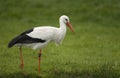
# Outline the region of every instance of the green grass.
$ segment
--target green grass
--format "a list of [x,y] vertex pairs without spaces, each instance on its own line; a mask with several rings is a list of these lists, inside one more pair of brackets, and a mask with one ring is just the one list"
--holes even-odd
[[20,61],[19,52],[17,47],[12,47],[14,48],[8,49],[7,46],[8,42],[14,37],[27,29],[37,26],[47,25],[58,26],[59,26],[58,20],[61,15],[65,14],[69,16],[72,24],[75,30],[75,34],[71,33],[69,29],[68,28],[67,34],[64,40],[62,45],[56,47],[53,42],[50,44],[43,49],[41,65],[41,77],[44,78],[119,78],[120,76],[120,21],[120,1],[118,0],[73,0],[75,1],[69,0],[0,0],[0,34],[1,32],[0,39],[0,78],[39,78],[37,71],[38,59],[38,50],[34,50],[24,47],[23,50],[25,65],[24,71],[28,74],[27,75],[23,75],[19,67]]

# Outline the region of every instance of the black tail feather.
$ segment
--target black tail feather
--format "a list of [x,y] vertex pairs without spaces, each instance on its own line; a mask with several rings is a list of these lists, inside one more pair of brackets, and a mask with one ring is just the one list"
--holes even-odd
[[33,27],[32,29],[26,30],[26,31],[22,33],[18,36],[11,40],[8,45],[8,48],[10,48],[16,44],[16,43],[20,43],[23,38],[25,41],[24,36],[27,34],[25,33],[29,33],[33,31]]
[[11,40],[8,45],[8,48],[10,48],[16,44],[21,43],[19,44],[24,44],[37,43],[43,43],[47,41],[45,40],[40,39],[36,38],[33,38],[24,34],[20,35]]
[[16,37],[9,42],[8,47],[9,48],[13,47],[17,42],[19,40],[19,36]]

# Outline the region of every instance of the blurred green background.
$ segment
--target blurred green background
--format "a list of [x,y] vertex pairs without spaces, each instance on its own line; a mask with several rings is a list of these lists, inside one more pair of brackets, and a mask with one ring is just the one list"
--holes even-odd
[[37,26],[42,26],[47,25],[59,27],[59,18],[61,15],[65,15],[69,16],[71,23],[72,24],[75,31],[75,35],[68,30],[65,38],[63,42],[63,44],[58,47],[55,46],[54,43],[49,44],[45,49],[43,49],[42,59],[41,66],[41,77],[46,78],[119,78],[120,76],[120,0],[0,0],[0,34],[1,32],[0,39],[0,78],[21,78],[25,77],[30,78],[35,78],[39,77],[37,71],[38,54],[38,50],[32,50],[28,48],[24,47],[23,49],[23,53],[25,62],[25,69],[24,69],[27,74],[28,75],[25,75],[21,74],[21,70],[19,68],[20,61],[19,56],[19,52],[17,47],[14,47],[10,49],[7,48],[7,45],[10,40],[17,35],[26,30]]

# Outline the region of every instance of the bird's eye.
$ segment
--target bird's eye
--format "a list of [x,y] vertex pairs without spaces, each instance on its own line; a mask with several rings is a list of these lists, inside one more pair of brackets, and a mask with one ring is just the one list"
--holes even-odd
[[64,19],[67,21],[68,21],[68,19]]

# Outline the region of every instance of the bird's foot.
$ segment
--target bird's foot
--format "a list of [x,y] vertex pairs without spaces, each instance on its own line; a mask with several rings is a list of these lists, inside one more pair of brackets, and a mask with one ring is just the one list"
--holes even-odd
[[23,71],[24,65],[24,64],[20,64],[20,67]]
[[25,76],[27,76],[27,73],[23,70],[24,66],[24,64],[20,64],[21,73]]

